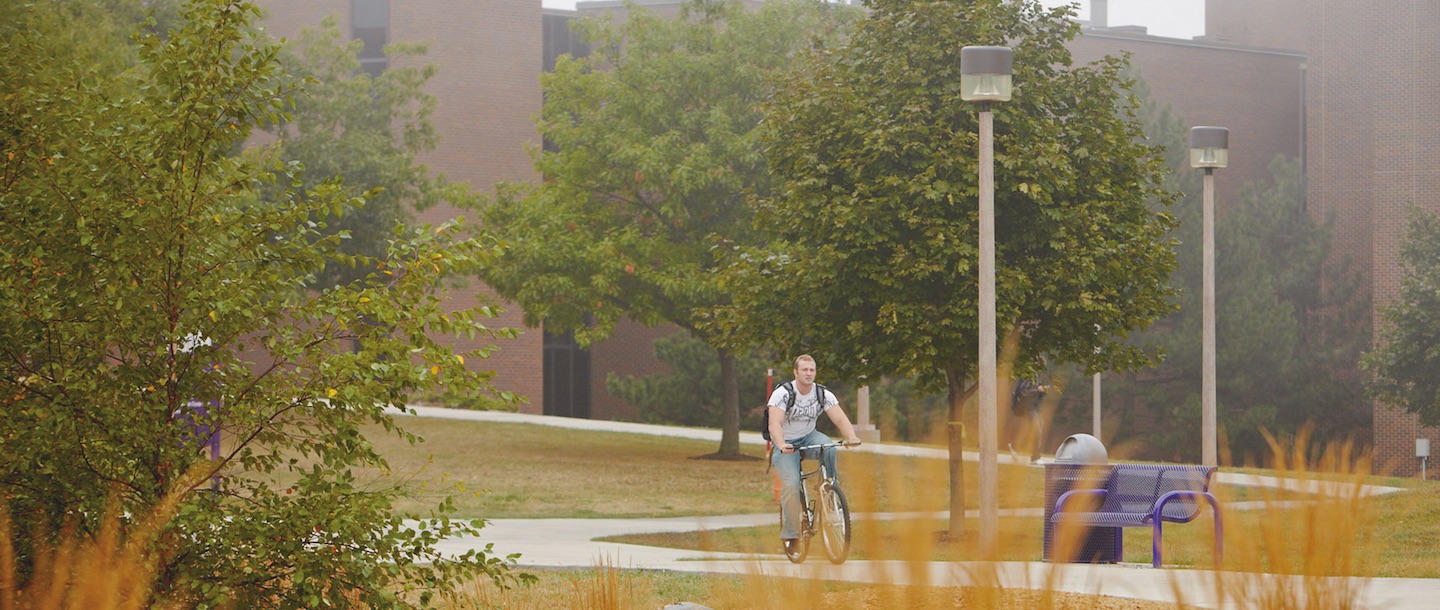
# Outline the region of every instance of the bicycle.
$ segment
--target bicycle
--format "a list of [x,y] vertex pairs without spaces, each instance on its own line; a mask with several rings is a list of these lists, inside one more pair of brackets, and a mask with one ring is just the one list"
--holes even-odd
[[[786,550],[786,556],[792,563],[801,564],[808,555],[810,539],[818,532],[821,536],[830,562],[837,565],[842,563],[847,559],[851,538],[851,515],[846,498],[834,477],[834,473],[827,472],[824,465],[824,452],[842,446],[851,446],[843,441],[797,447],[800,454],[801,472],[801,484],[798,490],[802,507],[801,522],[794,551]],[[820,450],[817,467],[809,472],[804,472],[805,450]],[[812,498],[811,487],[816,487],[816,492]]]

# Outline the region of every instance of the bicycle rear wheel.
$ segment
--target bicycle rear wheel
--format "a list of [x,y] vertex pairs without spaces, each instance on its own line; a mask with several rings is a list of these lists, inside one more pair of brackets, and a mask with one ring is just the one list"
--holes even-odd
[[846,498],[838,486],[832,485],[821,490],[820,528],[828,557],[831,563],[839,565],[847,559],[851,538],[851,517]]

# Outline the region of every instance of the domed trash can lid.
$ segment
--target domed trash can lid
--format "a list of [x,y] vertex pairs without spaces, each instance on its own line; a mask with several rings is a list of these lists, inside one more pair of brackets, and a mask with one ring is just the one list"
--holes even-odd
[[1055,454],[1055,463],[1062,463],[1094,465],[1103,465],[1108,463],[1108,452],[1100,440],[1091,435],[1082,433],[1069,436],[1061,444]]

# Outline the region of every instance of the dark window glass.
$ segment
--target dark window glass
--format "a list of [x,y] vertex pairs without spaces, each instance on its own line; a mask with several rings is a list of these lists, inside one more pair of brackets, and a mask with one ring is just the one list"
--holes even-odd
[[352,28],[389,28],[389,0],[352,0]]
[[359,56],[362,70],[377,77],[389,65],[384,53],[384,46],[389,42],[389,0],[351,0],[352,13],[351,18],[352,37],[363,41],[364,45]]
[[572,31],[570,27],[573,17],[569,15],[551,15],[542,16],[544,53],[543,66],[544,71],[553,71],[557,57],[566,53],[576,57],[586,57],[589,52],[588,45],[581,40],[579,36]]

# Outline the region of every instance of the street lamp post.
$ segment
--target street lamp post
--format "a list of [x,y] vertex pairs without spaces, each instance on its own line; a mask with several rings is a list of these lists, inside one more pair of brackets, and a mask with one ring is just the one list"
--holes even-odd
[[1092,435],[1099,439],[1103,439],[1102,430],[1102,408],[1101,404],[1102,396],[1102,374],[1097,372],[1093,374],[1092,381]]
[[[979,405],[978,422],[980,431],[979,492],[980,536],[982,548],[989,552],[998,548],[998,456],[996,351],[997,345],[995,287],[993,116],[990,103],[1008,101],[1011,97],[1012,50],[1006,47],[988,46],[966,46],[961,49],[961,99],[976,102],[979,108],[979,157],[978,161],[979,219],[979,345],[977,383]],[[952,505],[952,511],[964,509]]]
[[[1098,439],[1103,439],[1102,432],[1102,409],[1101,405],[1102,393],[1102,373],[1097,372],[1093,374],[1092,391],[1092,424],[1093,436]],[[1095,324],[1097,343],[1104,332],[1101,324]],[[1095,346],[1094,351],[1097,357],[1103,354],[1101,346]]]
[[1228,129],[1222,127],[1198,126],[1190,129],[1190,163],[1193,168],[1203,168],[1203,231],[1202,311],[1202,464],[1210,466],[1218,466],[1217,441],[1215,293],[1214,278],[1214,169],[1228,166]]

